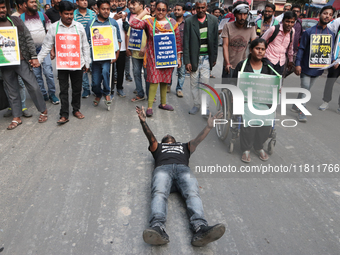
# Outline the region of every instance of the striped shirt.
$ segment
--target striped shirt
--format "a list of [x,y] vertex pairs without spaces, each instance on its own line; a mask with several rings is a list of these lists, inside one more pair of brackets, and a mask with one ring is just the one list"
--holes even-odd
[[81,14],[80,13],[78,9],[74,11],[74,20],[82,24],[85,29],[87,24],[87,23],[95,17],[96,15],[92,10],[88,9],[87,8],[87,12],[85,16],[84,16]]
[[200,39],[200,55],[208,55],[208,26],[207,19],[206,17],[204,21],[202,24],[199,20]]

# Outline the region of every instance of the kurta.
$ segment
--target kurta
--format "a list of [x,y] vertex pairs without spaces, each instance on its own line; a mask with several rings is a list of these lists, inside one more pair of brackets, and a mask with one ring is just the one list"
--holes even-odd
[[[154,83],[171,83],[171,80],[173,68],[160,68],[156,69],[154,48],[153,31],[154,18],[149,18],[144,20],[140,20],[135,18],[131,22],[130,26],[135,29],[141,29],[145,30],[147,37],[146,61],[147,61],[146,67],[147,71],[147,82]],[[177,23],[174,19],[170,18],[169,19],[174,29],[176,39],[176,43],[177,53],[182,52],[182,41],[180,36],[180,32],[178,28]],[[172,31],[168,22],[163,26],[161,30],[159,29],[160,25],[156,22],[155,34],[167,31]]]

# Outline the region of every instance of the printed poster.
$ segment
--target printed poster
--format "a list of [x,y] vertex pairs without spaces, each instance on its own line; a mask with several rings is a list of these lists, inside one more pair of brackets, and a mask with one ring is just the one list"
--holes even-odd
[[130,33],[129,41],[128,45],[128,49],[133,50],[140,51],[141,49],[143,34],[143,30],[140,30],[131,28]]
[[326,67],[330,65],[332,60],[332,51],[333,43],[332,36],[327,34],[312,34],[310,40],[310,53],[309,64],[309,68],[322,68]]
[[59,34],[59,33],[55,36],[56,44],[56,64],[57,70],[79,70],[82,68],[81,65],[81,61],[80,40],[80,36],[77,34]]
[[91,41],[93,57],[93,61],[111,60],[116,58],[115,53],[115,49],[113,35],[112,27],[110,26],[95,26],[91,27]]
[[15,27],[1,27],[0,30],[0,66],[20,65],[20,50],[18,41],[18,37],[17,28]]
[[279,90],[281,86],[281,79],[279,76],[262,74],[250,73],[245,72],[241,73],[239,72],[237,83],[237,86],[242,90],[246,103],[248,100],[248,88],[251,87],[252,89],[252,95],[253,103],[272,104],[273,100],[273,88],[277,88],[277,102],[279,105],[280,99],[279,94]]
[[177,59],[176,40],[175,35],[172,33],[163,33],[161,34],[155,34],[154,37],[154,46],[155,56],[156,68],[164,68],[177,67],[178,65]]

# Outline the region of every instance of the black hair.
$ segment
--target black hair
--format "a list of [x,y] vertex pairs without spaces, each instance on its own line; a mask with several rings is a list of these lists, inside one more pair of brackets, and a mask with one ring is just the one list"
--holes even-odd
[[268,46],[268,44],[265,39],[261,38],[256,38],[258,39],[253,40],[251,43],[249,47],[250,49],[254,49],[258,44],[263,43],[264,43],[266,50]]
[[144,7],[145,5],[145,1],[143,0],[131,0],[130,3],[131,4],[139,3],[140,4]]
[[232,12],[233,7],[231,6],[229,6],[228,9],[229,12]]
[[300,12],[301,10],[301,6],[297,4],[293,4],[295,5],[292,5],[291,11],[292,10],[295,8],[299,8]]
[[262,13],[262,11],[261,10],[257,10],[257,13],[258,15]]
[[185,4],[183,3],[177,3],[175,6],[175,7],[178,6],[182,7],[182,10],[185,10]]
[[150,0],[150,4],[154,2],[156,2],[156,0]]
[[[242,4],[245,4],[249,6],[249,3],[246,1],[238,1],[234,3],[232,7],[234,10],[238,5]],[[240,12],[235,10],[234,13],[235,14],[239,13]]]
[[212,10],[212,14],[217,10],[219,10],[221,12],[219,8],[218,7],[214,7]]
[[88,7],[86,8],[91,9],[92,9],[93,6],[96,5],[96,1],[94,0],[88,0]]
[[110,6],[110,0],[98,0],[97,3],[97,4],[98,10],[102,4],[109,4]]
[[288,12],[285,12],[283,17],[282,22],[286,19],[291,19],[295,18],[293,19],[297,20],[297,16],[295,12],[290,11],[286,11]]
[[164,137],[163,137],[161,141],[161,143],[168,143],[171,138],[172,142],[172,143],[176,143],[176,141],[174,137],[169,135],[168,135]]
[[100,31],[98,30],[100,29],[97,28],[93,29],[93,35],[95,31]]
[[168,11],[169,6],[168,8],[168,3],[164,0],[157,0],[156,3],[156,7],[160,4],[165,4]]
[[22,0],[17,0],[15,1],[18,8],[19,6],[20,5],[24,5],[22,4],[26,1]]
[[[6,5],[6,4],[5,0],[0,0],[0,4],[5,4]],[[8,6],[6,6],[6,7],[7,7]]]
[[68,1],[61,1],[59,5],[59,12],[62,13],[64,11],[72,11],[74,10],[74,6],[73,3],[72,3]]
[[324,6],[320,11],[320,16],[325,10],[330,9],[332,9],[333,13],[333,16],[336,11],[336,9],[332,6],[328,5],[330,6]]
[[276,9],[276,8],[274,4],[270,3],[267,3],[265,6],[265,8],[268,7],[272,9],[273,9],[274,13]]

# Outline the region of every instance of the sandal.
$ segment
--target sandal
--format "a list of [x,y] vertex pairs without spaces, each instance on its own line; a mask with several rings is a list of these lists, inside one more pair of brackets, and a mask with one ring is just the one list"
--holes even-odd
[[161,103],[158,107],[161,109],[171,111],[175,110],[174,109],[172,106],[167,104],[163,106]]
[[153,110],[151,109],[147,109],[146,114],[147,117],[152,117],[153,114]]
[[12,120],[11,124],[7,127],[7,130],[12,130],[16,128],[18,126],[22,124],[22,122],[19,122],[15,120]]
[[251,161],[250,155],[250,151],[248,150],[249,151],[244,151],[242,155],[241,160],[242,161],[246,163],[250,163]]
[[262,149],[260,150],[255,150],[255,153],[259,156],[259,160],[260,159],[263,161],[267,161],[269,158],[268,154]]
[[76,118],[80,119],[84,119],[86,117],[79,111],[75,112],[73,114]]
[[43,123],[47,121],[48,117],[48,114],[41,113],[38,120],[39,123]]
[[60,121],[57,121],[57,124],[60,125],[64,124],[70,121],[69,120],[69,119],[65,118],[67,117],[62,117],[58,120]]
[[[93,104],[95,107],[99,105],[100,102],[100,98],[96,97],[93,102]],[[98,99],[98,100],[97,101],[97,99]]]
[[131,102],[136,102],[145,100],[145,97],[141,97],[137,96],[133,98],[132,97]]

